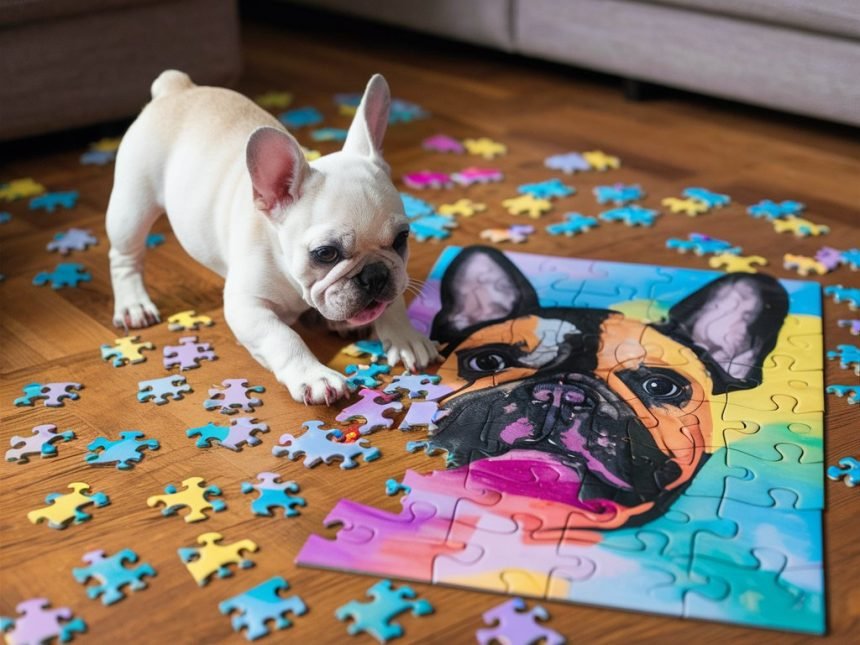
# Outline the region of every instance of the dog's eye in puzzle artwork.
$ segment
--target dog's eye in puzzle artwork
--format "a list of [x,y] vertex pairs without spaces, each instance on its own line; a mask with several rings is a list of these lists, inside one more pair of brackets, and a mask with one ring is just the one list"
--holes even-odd
[[438,375],[451,392],[440,398],[427,448],[427,467],[424,475],[409,469],[403,478],[402,512],[395,514],[344,499],[331,510],[325,524],[341,526],[334,539],[312,534],[296,557],[299,564],[535,597],[820,634],[825,627],[822,551],[823,470],[823,411],[821,303],[817,284],[745,273],[725,274],[709,271],[503,253],[483,247],[449,248],[444,251],[409,311],[413,324],[445,347]]

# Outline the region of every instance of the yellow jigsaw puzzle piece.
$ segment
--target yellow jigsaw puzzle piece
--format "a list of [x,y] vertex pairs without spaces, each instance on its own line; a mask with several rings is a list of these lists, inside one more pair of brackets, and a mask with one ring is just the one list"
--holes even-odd
[[121,137],[115,137],[113,138],[103,138],[89,146],[90,151],[103,152],[113,152],[117,151],[122,139]]
[[464,139],[463,144],[469,154],[478,155],[488,160],[506,154],[507,150],[506,146],[501,143],[485,137],[475,139]]
[[450,204],[441,204],[437,210],[440,215],[453,216],[458,215],[464,217],[471,217],[478,212],[483,212],[486,208],[486,204],[474,202],[470,199],[464,198]]
[[661,204],[669,209],[673,213],[682,213],[692,217],[705,213],[709,210],[708,203],[699,200],[688,198],[667,197],[662,200]]
[[766,266],[768,263],[765,257],[759,256],[739,256],[725,253],[713,256],[709,260],[709,267],[718,269],[721,268],[728,272],[757,273],[756,266]]
[[258,551],[258,545],[251,540],[245,539],[226,545],[218,544],[224,537],[218,532],[209,532],[199,535],[196,542],[201,546],[197,548],[183,548],[178,551],[189,572],[197,583],[201,586],[205,585],[209,577],[217,573],[219,577],[227,577],[233,574],[226,566],[232,564],[245,568],[253,566],[253,562],[242,557],[242,552],[254,552]]
[[825,275],[828,271],[827,267],[822,264],[814,258],[806,256],[789,254],[784,254],[783,258],[784,262],[784,268],[791,270],[796,270],[799,275],[804,276],[808,276],[811,272],[820,275]]
[[201,326],[212,326],[213,322],[210,317],[203,315],[199,315],[193,310],[188,310],[174,314],[168,318],[168,328],[172,331],[179,331],[196,330]]
[[205,520],[209,516],[204,512],[211,509],[216,512],[226,509],[226,505],[223,501],[216,499],[207,499],[207,495],[212,496],[217,496],[221,494],[221,490],[214,486],[205,487],[203,477],[191,477],[182,481],[183,490],[179,491],[173,486],[166,487],[165,494],[152,496],[147,499],[147,506],[152,508],[160,504],[164,505],[163,515],[169,515],[176,514],[179,508],[187,507],[190,511],[183,519],[189,523]]
[[272,91],[257,96],[254,100],[258,105],[266,109],[283,109],[289,106],[293,100],[293,95],[288,92],[278,92]]
[[784,219],[777,219],[773,220],[774,229],[777,233],[790,232],[798,237],[817,236],[825,234],[829,232],[829,227],[825,225],[818,225],[813,223],[806,219],[794,216],[791,216]]
[[145,361],[146,357],[142,355],[141,350],[154,350],[155,347],[152,342],[138,342],[140,339],[139,335],[114,339],[114,347],[106,344],[101,346],[102,358],[106,360],[113,358],[113,365],[118,367],[126,363],[133,364]]
[[100,507],[107,505],[110,501],[104,493],[98,493],[91,495],[86,494],[90,489],[89,483],[81,482],[73,482],[67,486],[74,492],[63,494],[50,494],[46,499],[47,506],[41,509],[30,511],[27,515],[28,520],[35,525],[46,519],[51,528],[58,529],[64,529],[73,519],[76,524],[91,518],[79,508],[92,504]]
[[549,200],[543,199],[538,199],[529,194],[503,200],[502,205],[513,215],[527,215],[533,219],[537,219],[543,214],[551,210],[552,204]]
[[321,154],[319,151],[303,147],[302,149],[305,159],[310,162],[320,158]]
[[358,106],[353,105],[339,104],[338,109],[340,115],[345,116],[353,116],[356,114]]
[[10,202],[19,199],[38,196],[46,192],[46,188],[42,185],[30,178],[15,179],[5,184],[0,184],[0,199]]
[[620,167],[621,163],[619,158],[611,155],[605,154],[601,150],[583,152],[581,155],[585,160],[594,170],[601,171],[605,171],[609,169],[616,169]]

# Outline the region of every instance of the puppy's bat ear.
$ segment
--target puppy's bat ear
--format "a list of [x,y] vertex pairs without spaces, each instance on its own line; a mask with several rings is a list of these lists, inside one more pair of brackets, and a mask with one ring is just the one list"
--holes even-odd
[[382,158],[382,144],[387,128],[391,101],[389,87],[383,75],[375,74],[369,81],[349,129],[343,148],[344,152],[361,155],[370,158],[388,171],[388,167]]
[[713,393],[717,394],[732,390],[752,388],[760,384],[762,379],[762,365],[766,357],[775,347],[781,327],[788,312],[788,296],[783,286],[775,279],[765,274],[728,274],[708,284],[670,308],[667,322],[655,326],[658,330],[693,349],[709,370],[714,384]]
[[268,216],[276,219],[280,209],[291,204],[298,199],[301,193],[301,184],[309,169],[300,145],[290,134],[276,128],[266,126],[258,128],[252,133],[246,146],[246,163],[252,181],[254,202],[256,207]]
[[437,341],[448,342],[462,335],[475,325],[516,317],[539,306],[537,294],[526,278],[505,255],[493,248],[480,246],[471,246],[463,249],[447,268],[442,280],[440,292],[442,307],[434,319],[430,336]]

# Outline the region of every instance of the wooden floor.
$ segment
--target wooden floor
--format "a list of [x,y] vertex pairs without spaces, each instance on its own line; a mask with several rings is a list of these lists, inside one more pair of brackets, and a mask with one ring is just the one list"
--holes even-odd
[[[250,538],[258,543],[256,581],[283,574],[312,609],[285,635],[309,642],[344,642],[345,628],[332,617],[336,606],[363,595],[370,578],[296,568],[291,561],[309,532],[321,532],[322,520],[337,499],[347,497],[397,512],[398,499],[384,497],[381,482],[410,468],[428,470],[426,457],[405,455],[400,433],[373,435],[385,458],[351,471],[323,467],[311,470],[272,458],[271,449],[280,433],[297,431],[305,419],[333,420],[335,410],[299,407],[235,341],[222,317],[220,280],[187,257],[162,220],[155,230],[167,233],[167,243],[151,252],[146,272],[152,295],[164,314],[190,308],[212,316],[217,324],[199,334],[214,345],[220,359],[186,374],[195,391],[184,401],[158,407],[135,402],[136,381],[163,376],[159,349],[177,338],[163,324],[142,333],[158,347],[143,364],[115,369],[100,360],[98,346],[114,338],[103,216],[112,184],[112,167],[78,165],[82,148],[58,144],[55,152],[43,144],[35,155],[19,145],[19,155],[1,169],[0,178],[31,176],[54,190],[77,189],[82,196],[76,209],[50,214],[29,212],[23,200],[4,207],[14,218],[2,226],[0,356],[3,442],[44,422],[75,430],[78,440],[59,445],[59,458],[2,466],[2,571],[0,615],[14,615],[14,605],[22,599],[45,595],[57,606],[69,606],[89,624],[92,642],[239,642],[216,604],[248,587],[247,572],[198,590],[175,553],[205,531],[220,531],[228,542]],[[586,174],[571,179],[579,193],[565,207],[594,215],[591,187],[608,180],[643,184],[648,207],[692,184],[731,194],[736,202],[721,212],[695,220],[667,213],[652,230],[609,225],[573,239],[548,237],[542,230],[519,251],[695,267],[706,262],[664,249],[664,240],[696,230],[740,243],[749,254],[765,255],[775,276],[797,277],[781,268],[782,253],[813,254],[822,242],[775,234],[767,223],[746,217],[742,206],[766,197],[805,201],[811,220],[831,226],[828,244],[858,246],[860,147],[856,131],[672,92],[645,103],[625,102],[614,83],[597,75],[375,29],[251,24],[244,26],[245,73],[239,88],[250,95],[279,88],[295,92],[295,106],[315,105],[333,126],[346,126],[332,102],[334,92],[359,91],[373,72],[384,72],[396,96],[420,103],[433,114],[431,119],[390,127],[385,150],[396,177],[420,169],[456,170],[463,166],[462,158],[431,157],[420,149],[421,139],[441,131],[455,137],[488,136],[508,144],[509,154],[496,163],[508,175],[505,183],[477,189],[471,194],[490,205],[488,212],[464,221],[449,241],[453,244],[475,243],[480,229],[514,222],[499,206],[518,184],[548,177],[541,160],[552,153],[598,148],[622,157],[623,167],[610,175]],[[800,636],[550,602],[553,625],[575,642],[804,642]],[[827,483],[826,553],[830,640],[845,643],[860,629],[860,542],[857,538],[857,491]],[[268,388],[257,416],[272,428],[261,446],[238,452],[196,449],[183,431],[213,420],[201,405],[209,385],[234,376]],[[70,573],[85,552],[100,548],[112,553],[130,546],[159,571],[149,588],[109,608],[87,598]],[[496,596],[417,584],[413,586],[437,607],[433,619],[403,618],[409,641],[467,643],[481,623],[480,614],[501,600]],[[161,516],[144,501],[170,483],[197,474],[223,489],[230,509],[196,525]],[[72,226],[93,228],[100,245],[70,258],[84,263],[94,278],[79,288],[56,291],[31,285],[32,276],[59,260],[43,249],[54,233]],[[93,510],[93,521],[61,532],[28,523],[26,513],[74,480],[110,494],[111,506]],[[279,521],[251,516],[239,483],[272,468],[299,482],[308,504],[299,518]],[[131,472],[93,468],[82,461],[89,440],[137,428],[162,444]],[[831,398],[827,415],[827,463],[860,451],[860,408]],[[22,386],[33,381],[78,381],[86,384],[80,400],[58,409],[11,407]],[[850,317],[848,307],[826,302],[826,346],[856,341],[835,320]],[[411,275],[424,277],[442,246],[412,243]],[[343,342],[305,330],[307,341],[321,356],[330,357]],[[860,282],[860,274],[844,270],[821,279],[824,284]],[[826,368],[827,383],[857,381],[831,361]],[[559,220],[558,208],[545,222]]]

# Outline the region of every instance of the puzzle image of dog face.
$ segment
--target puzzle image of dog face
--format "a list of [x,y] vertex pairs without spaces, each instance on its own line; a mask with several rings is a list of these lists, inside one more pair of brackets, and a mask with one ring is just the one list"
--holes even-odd
[[[431,444],[449,451],[449,466],[471,465],[499,490],[506,490],[504,472],[512,459],[564,464],[569,476],[555,491],[537,482],[531,495],[567,502],[595,513],[622,514],[623,520],[640,522],[667,508],[705,461],[712,437],[711,409],[702,403],[727,391],[752,388],[761,382],[761,363],[774,346],[789,306],[785,290],[775,279],[762,275],[736,274],[717,279],[672,307],[666,322],[650,326],[608,310],[540,306],[536,292],[525,277],[502,253],[490,248],[471,247],[463,251],[448,268],[441,283],[443,307],[434,319],[431,337],[446,344],[446,359],[439,371],[444,383],[457,390],[441,402],[442,417]],[[496,457],[506,455],[500,465],[493,464]]]

